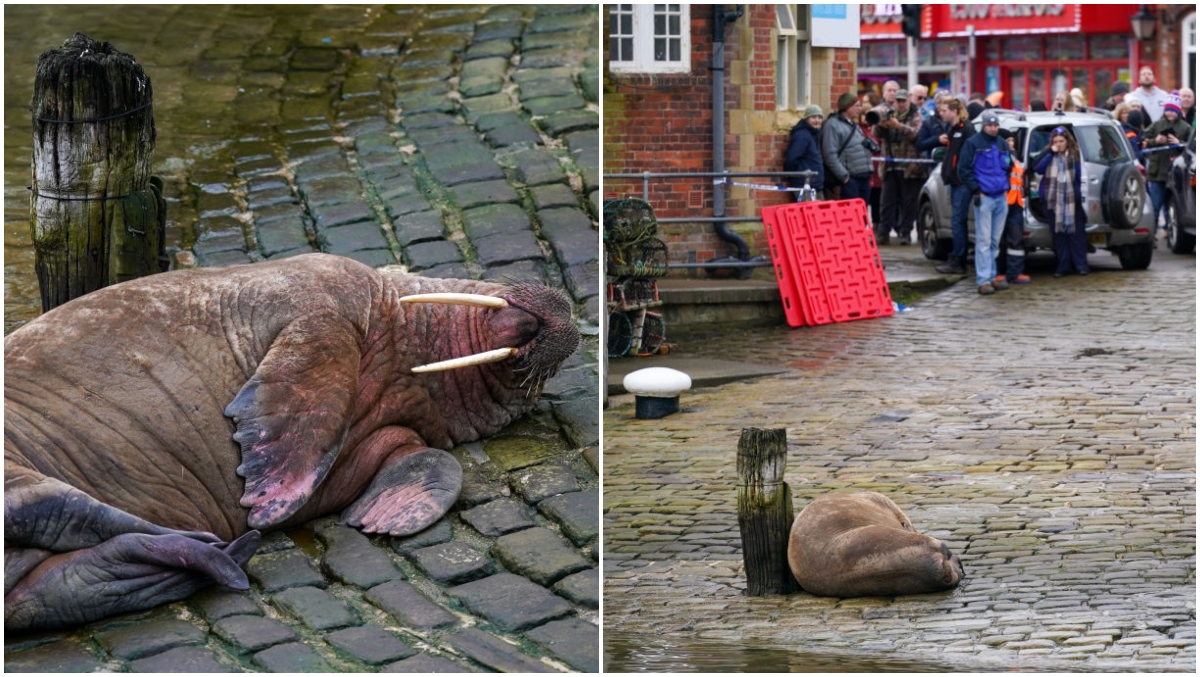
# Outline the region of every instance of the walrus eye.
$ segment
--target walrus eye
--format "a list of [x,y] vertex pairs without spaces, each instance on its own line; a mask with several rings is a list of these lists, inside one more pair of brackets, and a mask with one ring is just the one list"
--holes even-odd
[[411,369],[411,373],[422,373],[443,371],[500,361],[509,357],[517,352],[516,348],[507,347],[498,349],[415,367]]
[[502,298],[477,294],[457,293],[429,293],[405,296],[399,299],[402,303],[434,303],[460,305],[469,305],[478,307],[505,308],[509,306],[508,302]]

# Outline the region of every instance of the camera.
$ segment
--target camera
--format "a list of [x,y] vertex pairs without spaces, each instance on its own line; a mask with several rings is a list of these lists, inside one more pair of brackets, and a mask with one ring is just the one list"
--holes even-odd
[[866,112],[865,117],[866,122],[871,125],[877,125],[884,121],[892,118],[894,113],[886,104],[882,104],[873,108]]
[[877,154],[881,152],[881,148],[877,142],[872,139],[868,137],[864,139],[862,143],[863,147],[873,154]]

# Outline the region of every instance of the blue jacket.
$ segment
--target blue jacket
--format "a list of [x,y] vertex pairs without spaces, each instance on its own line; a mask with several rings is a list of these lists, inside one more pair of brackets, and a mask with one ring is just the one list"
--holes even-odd
[[935,116],[925,120],[920,128],[917,141],[917,148],[924,153],[927,158],[931,155],[932,150],[940,146],[939,137],[943,134],[949,135],[949,125],[945,124],[939,117]]
[[[791,130],[789,144],[785,156],[784,171],[814,171],[818,173],[809,179],[809,185],[815,190],[819,191],[823,189],[825,171],[821,151],[819,139],[819,130],[811,126],[806,119],[802,119]],[[802,187],[804,183],[803,179],[798,177],[791,177],[788,184],[794,187]]]
[[982,132],[973,135],[964,142],[958,164],[959,178],[972,194],[981,193],[990,197],[1002,196],[1010,189],[1011,155],[1006,141],[998,135],[994,137]]

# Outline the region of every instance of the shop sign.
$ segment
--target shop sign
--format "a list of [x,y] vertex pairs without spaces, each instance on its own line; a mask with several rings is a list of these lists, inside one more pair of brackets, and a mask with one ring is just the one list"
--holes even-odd
[[811,9],[812,36],[811,43],[813,47],[843,47],[856,49],[860,47],[860,20],[850,9],[851,5],[841,4],[812,4]]
[[932,6],[933,14],[932,18],[934,37],[952,37],[969,35],[972,28],[975,35],[1013,35],[1018,34],[1076,32],[1080,30],[1081,5],[1063,4],[951,4]]
[[901,27],[903,15],[900,4],[861,4],[859,10],[860,30],[862,39],[879,39],[904,38]]

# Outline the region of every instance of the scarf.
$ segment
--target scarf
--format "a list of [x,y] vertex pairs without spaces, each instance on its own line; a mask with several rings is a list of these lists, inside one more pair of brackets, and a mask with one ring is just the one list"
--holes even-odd
[[1074,231],[1075,211],[1075,193],[1073,186],[1075,163],[1067,154],[1054,154],[1046,173],[1047,194],[1045,198],[1045,205],[1054,213],[1054,233],[1070,233]]

